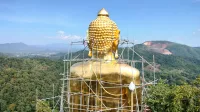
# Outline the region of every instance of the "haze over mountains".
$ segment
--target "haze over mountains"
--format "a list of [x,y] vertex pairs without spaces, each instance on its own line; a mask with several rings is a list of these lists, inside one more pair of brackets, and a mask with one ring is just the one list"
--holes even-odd
[[[17,56],[36,55],[44,56],[48,56],[53,55],[59,53],[66,53],[68,50],[70,46],[69,44],[60,43],[44,45],[29,45],[19,42],[21,43],[10,43],[0,44],[0,52],[3,53],[11,54]],[[139,46],[142,47],[146,50],[149,51],[163,54],[168,55],[172,55],[188,57],[193,58],[200,59],[200,47],[192,47],[185,45],[167,41],[147,41],[142,44],[138,44],[135,46]],[[74,52],[79,50],[84,47],[82,46],[73,46],[72,49]]]
[[[69,47],[71,46],[69,44],[59,43],[44,45],[28,45],[24,43],[20,42],[21,43],[10,43],[0,44],[0,52],[2,53],[14,55],[19,56],[34,55],[47,56],[61,52],[67,52]],[[78,49],[78,47],[75,47],[74,46],[73,51],[77,51]]]

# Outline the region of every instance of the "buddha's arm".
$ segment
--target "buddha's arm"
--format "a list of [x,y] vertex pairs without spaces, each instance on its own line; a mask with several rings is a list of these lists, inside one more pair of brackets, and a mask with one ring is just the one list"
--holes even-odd
[[[126,66],[121,67],[121,72],[125,75],[123,76],[127,77],[126,83],[130,84],[132,82],[137,86],[135,87],[139,86],[138,87],[140,86],[140,72],[136,69],[132,67],[128,66],[124,65]],[[133,103],[135,106],[138,102],[139,105],[141,102],[141,94],[140,96],[141,92],[141,88],[138,88],[136,90],[135,88],[133,99]],[[130,107],[131,103],[131,92],[128,87],[127,87],[125,91],[127,92],[125,92],[128,98],[128,104]]]

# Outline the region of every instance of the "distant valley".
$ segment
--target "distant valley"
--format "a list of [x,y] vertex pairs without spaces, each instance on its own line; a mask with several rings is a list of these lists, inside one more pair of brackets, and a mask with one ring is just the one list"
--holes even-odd
[[[22,43],[6,43],[4,44],[0,44],[0,53],[2,53],[8,56],[20,57],[27,56],[42,56],[46,57],[62,52],[67,52],[69,47],[70,47],[70,45],[61,43],[52,44],[44,45],[29,45]],[[72,50],[75,51],[79,50],[78,47],[76,47]]]

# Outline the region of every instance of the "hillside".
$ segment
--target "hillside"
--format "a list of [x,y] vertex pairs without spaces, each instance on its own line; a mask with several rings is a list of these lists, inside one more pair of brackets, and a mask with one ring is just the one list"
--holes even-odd
[[[167,79],[171,84],[182,84],[185,82],[191,83],[189,82],[194,79],[199,75],[200,75],[200,60],[195,58],[187,57],[183,56],[171,55],[167,55],[150,51],[144,45],[140,44],[135,46],[135,51],[139,53],[141,55],[147,60],[151,62],[152,62],[152,56],[155,55],[155,60],[158,65],[159,65],[160,70],[161,71],[156,73],[157,78]],[[147,78],[153,79],[152,75],[150,75],[146,74],[148,75]],[[136,57],[137,59],[139,58],[137,57]],[[132,55],[131,53],[130,55]]]
[[[145,58],[147,61],[152,62],[153,55],[155,55],[155,59],[157,67],[156,71],[156,76],[159,80],[159,78],[166,79],[168,80],[170,84],[182,84],[185,82],[191,83],[189,82],[194,79],[199,75],[200,75],[200,60],[197,58],[193,58],[185,56],[180,56],[175,54],[169,55],[159,53],[148,49],[147,46],[146,46],[142,44],[137,44],[139,45],[135,45],[135,51]],[[88,55],[88,51],[79,51],[77,52],[75,52],[72,54],[73,58],[88,58],[87,53]],[[146,75],[147,80],[149,79],[153,79],[153,75],[148,71],[152,71],[149,66],[145,65]],[[64,53],[59,53],[61,54],[53,55],[52,54],[52,58],[63,59],[64,55]],[[125,48],[123,57],[126,59],[128,58],[128,50],[126,49]],[[141,69],[141,64],[137,64],[136,67],[140,69]],[[140,59],[139,57],[135,55],[134,59],[136,60]],[[121,48],[119,48],[119,53],[120,55],[123,49]],[[134,54],[131,52],[129,52],[129,57],[130,57]],[[75,57],[78,56],[80,57]]]
[[31,49],[29,46],[23,43],[7,43],[3,44],[0,44],[0,52],[6,53],[17,52],[21,52],[19,51],[23,52],[26,52]]
[[176,43],[167,41],[149,41],[145,42],[142,44],[146,46],[148,50],[159,53],[163,54],[172,55],[178,56],[187,57],[193,58],[200,59],[200,48],[198,47],[191,47],[189,46]]
[[59,75],[62,71],[62,63],[59,61],[53,61],[48,59],[42,58],[23,59],[15,58],[10,58],[2,56],[0,56],[0,103],[1,109],[0,107],[0,112],[35,112],[36,96],[36,88],[38,91],[38,98],[40,99],[48,97],[52,97],[52,91],[53,83],[55,86],[55,96],[59,95],[60,93],[60,80],[58,80],[62,77]]
[[163,54],[167,55],[171,55],[173,53],[171,52],[166,48],[171,44],[173,43],[169,42],[165,41],[167,42],[164,41],[162,42],[163,41],[146,41],[148,42],[144,42],[143,45],[145,45],[149,51],[151,51]]

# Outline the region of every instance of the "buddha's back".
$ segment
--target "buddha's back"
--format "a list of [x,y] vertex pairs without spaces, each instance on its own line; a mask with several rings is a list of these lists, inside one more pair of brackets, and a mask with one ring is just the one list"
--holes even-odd
[[[82,104],[87,105],[88,105],[87,101],[88,97],[90,101],[89,105],[93,105],[93,106],[97,105],[100,107],[105,108],[104,105],[109,108],[115,108],[122,104],[126,109],[130,109],[131,100],[130,98],[131,92],[128,88],[129,83],[133,81],[136,84],[140,84],[140,80],[139,71],[136,69],[126,64],[115,63],[111,63],[95,61],[88,61],[86,62],[81,62],[74,64],[71,68],[71,76],[75,78],[79,78],[84,80],[86,81],[80,81],[82,80],[77,81],[73,81],[71,84],[71,92],[77,92],[81,90],[82,90],[81,92],[85,94],[93,94],[93,96],[83,96],[82,99]],[[74,97],[74,101],[73,102],[80,104],[80,95],[79,97],[78,95]],[[138,103],[140,103],[140,89],[135,90],[137,91]],[[117,111],[115,110],[117,109],[112,109],[113,112]],[[134,103],[136,104],[136,99],[134,99]],[[99,98],[95,96],[95,94],[99,96]],[[100,103],[101,101],[102,99],[102,104]],[[96,108],[97,110],[100,108]],[[136,97],[135,94],[134,97]],[[82,89],[81,88],[82,85]]]
[[[109,17],[108,13],[103,9],[98,13],[98,17],[93,21],[91,23],[89,27],[88,43],[89,51],[89,56],[92,57],[89,61],[76,63],[70,69],[70,77],[71,79],[69,83],[70,85],[70,108],[73,112],[78,111],[109,111],[116,112],[117,110],[130,111],[131,107],[131,92],[128,88],[128,85],[132,82],[139,86],[140,82],[140,74],[137,69],[132,67],[127,64],[122,64],[117,62],[114,58],[118,58],[118,52],[119,35],[120,31],[118,30],[117,26]],[[134,91],[133,102],[133,107],[136,107],[137,104],[140,104],[140,95],[141,93],[139,88]]]

